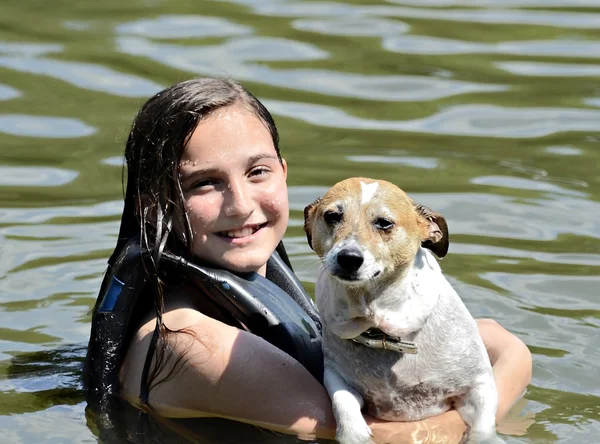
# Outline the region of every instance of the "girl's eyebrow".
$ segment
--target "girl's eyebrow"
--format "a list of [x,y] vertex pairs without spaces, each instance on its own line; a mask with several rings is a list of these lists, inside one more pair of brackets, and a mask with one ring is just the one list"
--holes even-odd
[[[209,175],[219,171],[219,169],[214,167],[209,167],[192,170],[194,171],[181,172],[181,177],[182,183],[190,179],[198,176]],[[247,161],[247,165],[250,166],[263,159],[275,160],[279,161],[278,156],[270,154],[259,154],[249,157]]]
[[268,154],[264,153],[263,154],[259,154],[249,157],[247,164],[249,166],[259,161],[260,160],[266,159],[275,160],[279,160],[278,156],[272,154]]

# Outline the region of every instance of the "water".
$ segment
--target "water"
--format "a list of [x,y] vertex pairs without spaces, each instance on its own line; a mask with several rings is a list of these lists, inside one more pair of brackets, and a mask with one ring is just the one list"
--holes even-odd
[[[131,119],[143,100],[164,86],[197,75],[227,75],[243,81],[275,114],[288,164],[292,218],[286,241],[297,272],[311,290],[315,264],[301,228],[303,207],[337,180],[356,175],[387,179],[400,185],[416,200],[446,215],[453,240],[443,268],[475,316],[495,318],[525,341],[534,355],[534,374],[524,402],[512,413],[536,417],[533,424],[519,436],[507,436],[507,442],[593,443],[600,432],[599,332],[600,322],[600,82],[600,0],[371,0],[336,2],[258,0],[210,1],[108,0],[104,2],[3,2],[0,20],[0,239],[0,441],[13,443],[96,442],[97,429],[86,415],[78,374],[89,331],[89,315],[105,263],[115,242],[122,197],[120,158]],[[215,435],[228,428],[208,427]]]

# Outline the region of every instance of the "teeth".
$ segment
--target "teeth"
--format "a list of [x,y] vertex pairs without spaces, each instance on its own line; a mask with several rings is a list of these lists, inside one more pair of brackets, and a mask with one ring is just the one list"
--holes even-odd
[[232,238],[239,238],[246,237],[252,235],[256,230],[257,232],[257,228],[243,228],[243,229],[225,232],[225,236]]

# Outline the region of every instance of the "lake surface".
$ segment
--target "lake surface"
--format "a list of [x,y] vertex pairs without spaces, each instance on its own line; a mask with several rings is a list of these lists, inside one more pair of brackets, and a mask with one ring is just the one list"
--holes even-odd
[[292,222],[285,238],[295,269],[311,291],[316,259],[308,247],[301,227],[303,207],[335,182],[350,176],[369,176],[394,181],[418,201],[446,215],[453,241],[442,267],[475,317],[492,317],[527,342],[534,356],[534,375],[524,400],[512,414],[534,417],[535,422],[519,436],[507,436],[507,442],[595,443],[600,433],[600,0],[371,0],[336,2],[277,0],[186,1],[134,0],[74,1],[2,2],[0,19],[0,428],[2,443],[96,443],[97,430],[88,422],[78,375],[89,333],[89,316],[108,257],[114,246],[122,204],[122,150],[134,113],[149,96],[165,86],[193,76],[228,76],[241,80],[274,114],[282,139],[282,151],[288,162]]

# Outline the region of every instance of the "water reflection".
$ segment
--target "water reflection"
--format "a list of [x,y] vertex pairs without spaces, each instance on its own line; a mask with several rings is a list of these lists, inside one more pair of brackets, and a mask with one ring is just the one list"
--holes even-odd
[[400,121],[391,121],[363,118],[353,116],[338,108],[314,104],[268,100],[264,102],[274,114],[301,120],[310,124],[319,126],[352,129],[415,132],[437,134],[510,138],[535,138],[568,131],[595,131],[598,127],[597,123],[600,118],[600,111],[571,108],[512,108],[487,105],[460,105],[447,108],[438,113],[426,118]]
[[570,76],[585,77],[600,76],[600,65],[578,64],[564,64],[536,62],[497,62],[493,65],[515,75],[550,77],[565,77]]
[[477,9],[467,9],[461,10],[457,9],[443,10],[397,7],[374,6],[370,7],[365,6],[360,9],[366,14],[383,15],[390,17],[397,17],[436,20],[466,22],[494,24],[521,24],[570,28],[600,29],[600,14],[559,11],[538,11],[519,9],[512,10],[499,8]]
[[584,103],[591,106],[600,107],[600,98],[594,98],[592,99],[588,99],[584,100]]
[[594,58],[600,53],[600,42],[596,41],[558,39],[554,40],[539,40],[487,43],[482,43],[425,36],[406,35],[395,37],[386,37],[382,44],[384,49],[394,52],[409,54],[451,55],[475,53],[488,54],[502,54],[517,55]]
[[119,37],[117,40],[118,48],[121,52],[132,55],[149,57],[176,68],[190,70],[197,73],[198,67],[205,67],[211,71],[223,71],[219,67],[236,67],[247,61],[311,61],[329,58],[328,53],[312,45],[287,39],[264,37],[232,38],[220,45],[191,46],[159,44],[143,38],[129,37]]
[[21,92],[18,90],[10,86],[6,85],[0,84],[0,100],[8,100],[16,98],[20,96],[21,96]]
[[6,224],[13,223],[27,223],[31,224],[45,222],[54,218],[82,218],[99,217],[116,216],[121,214],[123,206],[122,200],[116,200],[114,201],[108,201],[88,206],[56,206],[44,208],[21,208],[4,206],[0,215],[0,223]]
[[84,412],[85,402],[76,406],[56,405],[40,412],[30,413],[24,413],[8,416],[0,416],[0,432],[6,442],[17,443],[26,442],[30,443],[51,442],[68,442],[74,444],[94,444],[98,442],[84,422]]
[[26,57],[43,55],[45,54],[62,52],[64,48],[63,45],[47,43],[28,43],[20,42],[16,43],[0,41],[0,53],[11,55],[18,55]]
[[427,101],[460,94],[479,92],[498,92],[507,90],[507,86],[474,83],[422,76],[392,76],[364,75],[319,69],[276,69],[248,62],[272,61],[315,60],[325,58],[329,55],[315,46],[288,40],[252,37],[243,40],[233,39],[217,46],[193,46],[158,44],[146,39],[122,38],[118,40],[121,51],[128,54],[147,57],[172,67],[204,75],[226,76],[233,75],[240,80],[264,83],[269,85],[322,94],[358,98],[368,100],[397,101]]
[[192,38],[221,37],[226,37],[248,35],[253,32],[251,27],[237,24],[229,20],[218,17],[197,16],[189,15],[167,15],[152,19],[144,19],[119,25],[116,27],[117,32],[123,34],[130,34],[165,39]]
[[441,7],[458,6],[487,7],[495,8],[516,7],[526,7],[530,8],[541,7],[558,7],[587,8],[585,7],[595,8],[600,7],[600,0],[385,0],[390,3],[414,6]]
[[95,128],[84,123],[77,119],[45,116],[37,116],[17,114],[4,114],[0,116],[0,132],[18,136],[56,138],[72,138],[88,136],[96,132]]
[[[584,13],[560,11],[546,11],[498,8],[474,9],[448,9],[440,10],[395,6],[373,5],[352,5],[336,2],[297,2],[291,3],[279,0],[228,0],[229,2],[250,6],[255,14],[285,17],[327,16],[346,17],[376,16],[451,21],[497,24],[520,24],[591,29],[600,29],[600,15],[589,12]],[[520,3],[513,6],[527,6]],[[417,6],[424,6],[420,1]],[[480,2],[474,6],[481,6]]]
[[399,21],[372,17],[344,17],[342,18],[320,19],[299,19],[292,22],[292,27],[299,30],[318,33],[326,35],[341,36],[376,37],[382,37],[403,34],[409,31],[410,27],[408,24]]
[[79,174],[79,172],[65,169],[45,167],[27,167],[5,166],[0,166],[0,186],[60,186],[68,183],[75,179]]
[[434,169],[440,167],[440,161],[436,158],[415,157],[407,156],[369,156],[361,155],[359,156],[347,156],[346,159],[352,162],[363,163],[397,164],[415,168],[430,169]]
[[115,71],[104,66],[89,63],[71,62],[47,59],[14,57],[0,57],[0,66],[23,72],[50,76],[89,90],[98,91],[126,97],[149,97],[164,87],[156,83],[135,75]]
[[574,147],[568,146],[551,146],[544,149],[547,153],[549,153],[564,156],[577,156],[583,154],[583,150]]
[[[586,197],[587,193],[571,190],[549,182],[546,177],[540,177],[535,180],[508,176],[481,176],[470,179],[470,182],[477,185],[484,185],[501,187],[550,192],[575,196],[582,197]],[[576,181],[572,185],[580,185]]]

